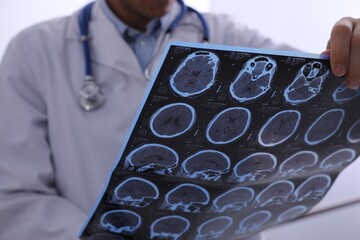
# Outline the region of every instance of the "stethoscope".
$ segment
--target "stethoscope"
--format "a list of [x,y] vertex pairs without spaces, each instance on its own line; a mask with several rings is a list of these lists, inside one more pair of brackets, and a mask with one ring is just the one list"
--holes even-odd
[[[91,63],[90,51],[89,38],[89,23],[91,19],[91,12],[94,2],[91,2],[82,9],[78,17],[78,22],[80,30],[84,56],[85,64],[85,80],[79,92],[80,96],[80,105],[85,111],[89,111],[94,110],[102,106],[105,101],[105,96],[99,85],[96,82],[94,78]],[[175,18],[166,31],[164,39],[170,36],[170,35],[185,15],[188,10],[196,14],[200,21],[202,25],[203,29],[203,42],[208,42],[209,38],[209,32],[207,24],[203,16],[199,12],[192,8],[188,6],[186,6],[182,0],[177,0],[181,7],[179,14]]]

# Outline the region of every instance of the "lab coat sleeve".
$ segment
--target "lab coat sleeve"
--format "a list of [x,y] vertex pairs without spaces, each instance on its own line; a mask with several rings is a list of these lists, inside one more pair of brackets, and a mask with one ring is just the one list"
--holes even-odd
[[273,40],[265,36],[255,29],[253,29],[246,25],[240,23],[235,20],[234,17],[224,14],[208,14],[206,16],[209,23],[210,29],[210,39],[212,43],[230,45],[242,47],[258,48],[269,49],[273,49],[291,51],[297,51],[299,50],[287,44],[274,42]]
[[78,232],[86,218],[86,214],[68,200],[60,196],[56,188],[55,180],[56,170],[53,166],[51,158],[51,144],[48,140],[47,106],[42,98],[41,89],[41,81],[45,79],[36,79],[34,71],[31,67],[32,61],[36,61],[36,56],[30,54],[31,49],[27,44],[27,39],[23,37],[17,37],[11,42],[0,66],[0,240],[18,240],[22,239],[41,240],[76,240]]

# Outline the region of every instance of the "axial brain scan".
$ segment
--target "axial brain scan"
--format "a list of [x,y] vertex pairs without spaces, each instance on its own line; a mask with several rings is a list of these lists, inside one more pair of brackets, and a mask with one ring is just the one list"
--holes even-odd
[[151,182],[145,179],[140,178],[136,177],[132,177],[124,181],[117,186],[114,191],[114,196],[115,202],[122,205],[126,205],[134,207],[141,207],[139,208],[147,207],[151,202],[159,197],[159,191],[157,187]]
[[237,187],[232,189],[231,189],[222,194],[215,199],[214,198],[213,205],[211,211],[220,213],[230,211],[239,211],[248,207],[253,200],[255,194],[254,190],[248,187]]
[[231,142],[239,138],[244,135],[248,128],[251,122],[251,114],[249,110],[245,108],[239,107],[229,108],[224,110],[216,115],[210,122],[206,130],[206,136],[209,141],[214,144],[226,144]]
[[189,97],[197,95],[205,91],[211,87],[215,83],[215,78],[218,68],[219,62],[219,58],[213,53],[205,51],[201,51],[190,54],[178,68],[170,80],[170,84],[173,91],[179,95],[183,97]]
[[270,176],[274,171],[277,164],[277,158],[272,154],[264,152],[259,152],[250,155],[245,158],[241,160],[234,166],[233,173],[228,180],[230,182],[253,182],[262,180]]
[[181,176],[189,178],[193,178],[206,180],[215,181],[219,180],[221,176],[229,171],[230,164],[230,160],[228,156],[221,152],[213,150],[203,150],[194,154],[186,159],[182,164],[182,172]]
[[240,236],[249,233],[255,232],[261,229],[269,220],[272,216],[271,212],[264,210],[260,210],[262,211],[255,212],[246,217],[240,222],[239,227],[236,232],[235,234]]
[[207,205],[210,199],[209,193],[202,187],[192,184],[185,183],[180,185],[168,192],[165,196],[165,201],[162,208],[174,211],[193,212],[199,212],[201,207]]
[[323,83],[329,74],[329,69],[322,63],[318,61],[312,61],[314,62],[307,63],[300,69],[291,84],[285,89],[284,94],[285,100],[291,105],[297,105],[305,103],[317,96],[321,89]]
[[140,227],[142,220],[140,216],[136,213],[128,210],[110,210],[112,211],[105,212],[101,218],[100,223],[101,226],[111,232],[116,233],[127,235],[133,235],[138,228]]
[[339,104],[343,104],[348,102],[360,96],[360,89],[351,89],[347,87],[346,86],[344,82],[333,92],[332,97],[335,103]]
[[280,180],[272,183],[259,193],[254,202],[255,207],[263,207],[273,205],[281,205],[285,204],[290,201],[290,197],[291,197],[295,187],[293,183],[291,181],[285,180]]
[[323,174],[319,174],[310,177],[306,180],[298,187],[294,193],[294,201],[297,202],[305,201],[310,200],[318,200],[325,195],[325,194],[329,188],[331,183],[331,179],[329,175]]
[[145,144],[133,150],[127,157],[123,168],[133,171],[140,172],[152,172],[163,175],[167,174],[171,174],[173,169],[177,166],[179,159],[178,155],[174,150],[166,146],[159,144]]
[[240,102],[245,102],[252,101],[260,97],[266,93],[270,89],[271,83],[276,71],[277,66],[275,61],[269,57],[265,56],[256,56],[246,62],[244,67],[241,70],[235,80],[230,86],[230,92],[232,97],[236,100]]
[[337,132],[341,125],[343,121],[345,115],[345,111],[341,109],[331,109],[324,113],[314,121],[305,134],[305,142],[310,145],[316,145],[321,143],[327,140],[331,137]]
[[294,110],[285,110],[276,114],[269,119],[261,128],[258,136],[258,140],[261,145],[265,147],[272,147],[282,143],[288,139],[294,134],[298,127],[300,122],[301,116],[301,112]]
[[197,231],[197,236],[196,234],[195,240],[200,240],[217,239],[221,239],[223,236],[225,231],[232,225],[233,221],[234,220],[230,217],[226,216],[220,216],[209,220],[201,224]]
[[336,151],[332,153],[328,156],[322,161],[320,166],[322,169],[329,170],[337,170],[343,168],[349,164],[355,159],[356,155],[356,151],[353,149],[348,148],[344,148]]
[[174,215],[170,215],[172,216],[168,216],[162,217],[154,221],[151,225],[151,234],[150,238],[153,239],[169,239],[176,240],[180,238],[189,228],[190,226],[190,222],[185,218],[180,216]]
[[193,125],[197,116],[193,107],[187,104],[183,103],[173,103],[175,104],[170,104],[163,107],[154,113],[150,120],[150,128],[153,133],[158,137],[163,138],[172,138],[180,135],[184,133],[190,129]]
[[302,174],[317,164],[318,160],[318,154],[312,151],[308,151],[304,150],[306,151],[301,151],[296,153],[292,155],[288,158],[283,161],[279,168],[280,176],[284,177],[289,176],[293,176]]
[[360,142],[360,119],[357,121],[356,121],[348,131],[347,134],[347,140],[351,143],[356,143]]

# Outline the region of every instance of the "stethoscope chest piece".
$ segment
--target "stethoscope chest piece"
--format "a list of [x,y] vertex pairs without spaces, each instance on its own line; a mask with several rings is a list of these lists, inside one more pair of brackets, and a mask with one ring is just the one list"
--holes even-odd
[[79,92],[80,96],[80,104],[82,108],[86,111],[89,111],[94,110],[103,105],[104,101],[105,101],[105,97],[99,86],[92,80],[86,80]]

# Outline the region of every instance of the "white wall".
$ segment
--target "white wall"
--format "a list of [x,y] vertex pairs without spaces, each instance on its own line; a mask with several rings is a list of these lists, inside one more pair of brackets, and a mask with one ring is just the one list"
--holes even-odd
[[360,0],[303,0],[299,1],[279,0],[266,1],[232,0],[211,0],[211,11],[216,12],[228,13],[234,16],[239,22],[244,23],[258,30],[266,35],[279,42],[284,42],[289,43],[296,47],[308,52],[319,53],[325,49],[332,25],[339,19],[344,16],[360,17]]

